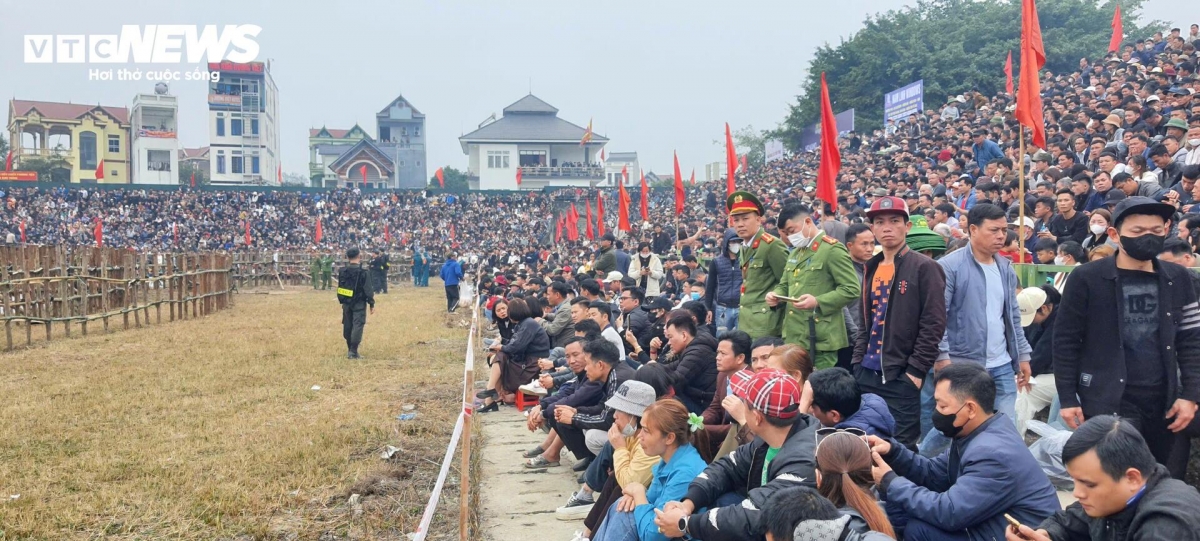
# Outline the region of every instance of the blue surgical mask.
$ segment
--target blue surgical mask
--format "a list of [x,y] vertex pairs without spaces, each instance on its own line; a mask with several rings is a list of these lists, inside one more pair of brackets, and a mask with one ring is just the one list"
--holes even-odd
[[692,300],[699,300],[701,297],[700,293],[694,292],[693,291],[690,295]]

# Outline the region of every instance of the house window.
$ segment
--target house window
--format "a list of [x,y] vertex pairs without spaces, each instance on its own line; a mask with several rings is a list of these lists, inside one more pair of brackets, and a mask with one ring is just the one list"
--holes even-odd
[[167,172],[171,171],[170,151],[158,150],[149,150],[147,153],[147,167],[148,171],[163,171]]
[[400,128],[401,132],[401,136],[407,136],[408,134],[408,132],[407,127],[402,127]]
[[216,136],[225,136],[225,119],[219,116],[216,120]]
[[96,134],[92,132],[82,132],[79,136],[80,168],[84,170],[94,169],[98,166]]
[[418,126],[414,128],[414,136],[415,136],[419,137],[421,134],[421,128]]
[[243,120],[235,118],[230,120],[230,131],[232,136],[239,136],[243,135]]
[[226,174],[226,163],[225,156],[223,151],[219,151],[216,158],[216,167],[217,173],[222,174]]
[[251,172],[254,174],[260,174],[260,158],[257,156],[252,156],[251,160]]
[[231,168],[233,174],[240,174],[244,173],[244,158],[241,156],[233,156],[231,160]]
[[108,153],[120,153],[120,135],[108,135]]
[[509,157],[510,153],[509,151],[488,151],[488,168],[499,168],[506,169],[510,167]]
[[259,119],[251,119],[251,135],[259,135]]

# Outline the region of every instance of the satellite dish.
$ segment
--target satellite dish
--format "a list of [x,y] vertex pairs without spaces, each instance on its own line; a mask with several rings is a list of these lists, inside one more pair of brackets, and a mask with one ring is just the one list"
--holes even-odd
[[168,84],[160,82],[155,85],[154,90],[157,95],[166,95],[169,89]]

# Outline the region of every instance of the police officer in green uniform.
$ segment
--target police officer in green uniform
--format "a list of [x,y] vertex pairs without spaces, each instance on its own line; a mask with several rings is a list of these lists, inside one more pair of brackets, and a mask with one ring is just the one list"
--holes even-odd
[[311,278],[312,286],[314,290],[319,289],[321,274],[321,258],[315,248],[310,251],[310,267],[309,267]]
[[773,308],[766,303],[765,295],[773,290],[780,280],[788,258],[787,249],[781,240],[767,233],[763,228],[764,207],[757,197],[749,192],[739,191],[729,195],[726,204],[731,226],[742,242],[730,244],[732,250],[736,249],[738,261],[743,277],[743,282],[739,306],[738,328],[754,338],[769,336],[780,336],[784,311],[780,308]]
[[334,260],[331,254],[325,254],[320,258],[321,262],[321,290],[328,290],[332,285],[332,273]]
[[[793,248],[787,260],[783,275],[773,292],[766,294],[766,303],[772,306],[786,306],[783,328],[783,337],[786,343],[797,344],[808,350],[816,369],[828,368],[836,364],[838,350],[849,345],[843,308],[860,298],[861,287],[850,256],[845,246],[827,235],[814,222],[811,209],[801,203],[790,203],[782,209],[777,221],[779,230]],[[779,297],[787,297],[796,300],[787,302]]]

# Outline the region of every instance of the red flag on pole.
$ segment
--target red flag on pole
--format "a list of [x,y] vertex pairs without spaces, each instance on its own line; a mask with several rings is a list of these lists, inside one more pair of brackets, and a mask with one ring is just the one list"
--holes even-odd
[[727,174],[727,196],[736,191],[735,182],[737,162],[736,153],[736,148],[734,145],[730,129],[729,124],[725,122],[726,148]]
[[323,238],[323,228],[321,219],[318,216],[316,223],[316,227],[314,237],[316,243],[320,243]]
[[677,154],[677,152],[673,152],[674,162],[674,170],[675,180],[674,184],[675,198],[675,216],[682,215],[685,205],[685,192]]
[[456,228],[454,223],[452,222],[450,225],[449,235],[449,239],[453,241],[454,240],[456,239]]
[[360,166],[360,173],[364,187],[367,183],[367,166],[368,165],[364,164]]
[[598,192],[597,197],[597,236],[604,237],[606,230],[605,223],[603,199],[603,194]]
[[578,226],[578,220],[579,216],[577,210],[577,208],[573,202],[568,210],[567,236],[568,240],[573,242],[578,240],[579,235]]
[[246,246],[252,245],[252,241],[250,229],[250,223],[248,219],[245,224],[245,229],[244,238]]
[[555,242],[560,244],[562,237],[564,226],[563,222],[564,218],[560,217],[556,222],[556,227]]
[[1010,49],[1007,56],[1006,62],[1004,66],[1004,72],[1006,76],[1006,91],[1008,95],[1013,95],[1014,91],[1012,54]]
[[642,222],[649,222],[648,203],[649,191],[647,182],[643,173],[641,179],[640,206],[640,211]]
[[691,172],[690,179],[690,185],[694,187],[696,183],[695,178],[695,172],[694,167]]
[[1116,7],[1111,25],[1113,31],[1108,49],[1109,52],[1119,51],[1123,37],[1123,27],[1119,3]]
[[281,164],[280,164],[278,165],[277,166],[277,181],[280,185],[281,184],[283,183],[282,170]]
[[435,175],[438,180],[440,188],[444,188],[444,175],[443,168],[439,167],[435,173]]
[[593,225],[591,206],[590,201],[585,200],[586,216],[586,236],[589,240],[593,240],[595,236],[594,234]]
[[392,238],[390,234],[390,231],[389,224],[385,223],[384,226],[384,238],[386,243],[391,243]]
[[195,172],[192,172],[190,176],[190,187],[193,188],[195,187]]
[[740,156],[741,169],[743,173],[748,173],[748,157],[747,153]]
[[517,167],[516,172],[516,183],[518,187],[520,187],[522,183],[522,169],[521,167]]
[[105,178],[104,171],[104,161],[101,159],[98,164],[95,171],[95,177],[97,180],[101,180]]
[[18,226],[20,235],[20,243],[26,243],[26,226],[25,221],[21,221]]
[[6,158],[5,167],[5,171],[8,172],[12,171],[13,151],[10,149],[7,154]]
[[624,183],[620,183],[618,191],[618,230],[627,232],[631,230],[628,205],[629,199]]
[[1039,148],[1046,148],[1044,115],[1040,93],[1039,70],[1044,66],[1046,59],[1035,2],[1034,0],[1022,0],[1022,29],[1021,34],[1020,85],[1016,100],[1015,114],[1020,124],[1028,127],[1033,131],[1032,143]]
[[95,242],[97,247],[103,247],[103,224],[101,218],[95,218],[94,235]]
[[817,178],[816,196],[832,205],[837,206],[836,178],[840,169],[841,163],[840,152],[837,145],[838,131],[833,113],[824,71],[822,72],[821,81],[821,139],[820,160]]

